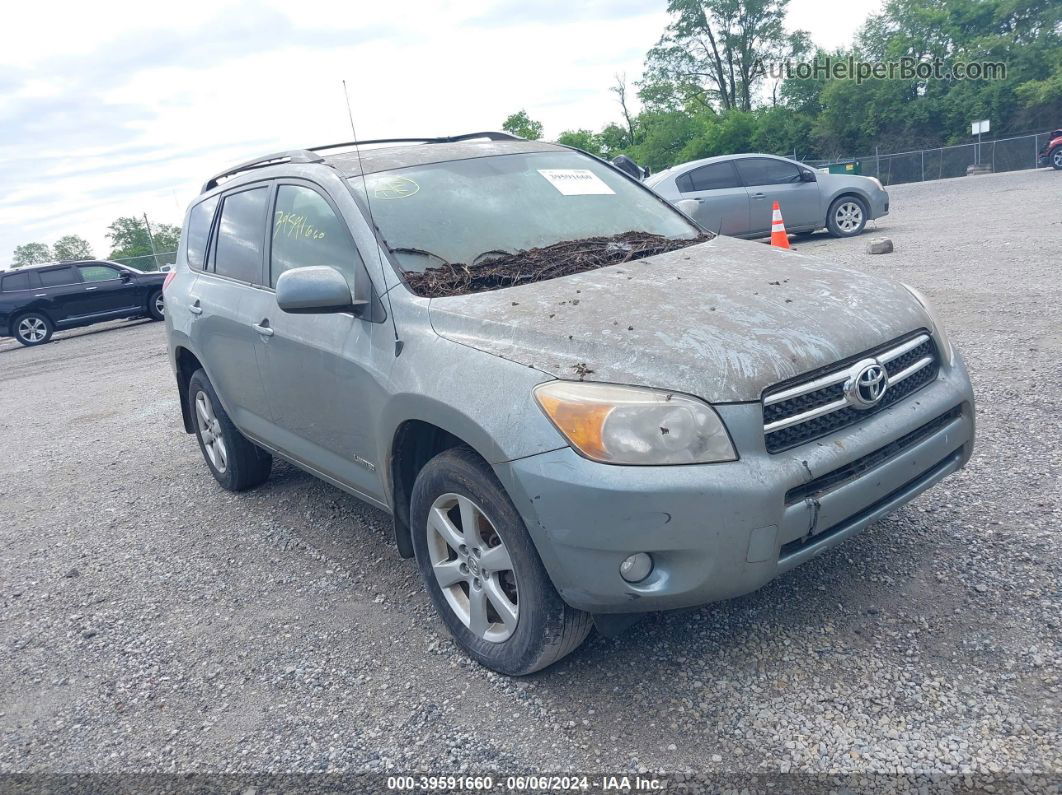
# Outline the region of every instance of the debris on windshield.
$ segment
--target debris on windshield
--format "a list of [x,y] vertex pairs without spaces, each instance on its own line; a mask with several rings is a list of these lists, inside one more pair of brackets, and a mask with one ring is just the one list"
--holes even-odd
[[[450,263],[428,268],[422,272],[405,271],[408,286],[418,295],[425,297],[443,297],[490,291],[597,269],[675,250],[709,240],[713,236],[707,234],[688,239],[670,239],[660,235],[634,231],[612,236],[601,236],[561,242],[548,246],[498,256],[473,266]],[[578,305],[578,298],[570,302]]]

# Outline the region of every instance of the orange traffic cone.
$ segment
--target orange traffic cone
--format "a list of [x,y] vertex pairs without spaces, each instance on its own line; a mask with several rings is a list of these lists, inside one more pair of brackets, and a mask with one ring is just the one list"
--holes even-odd
[[779,203],[775,201],[772,208],[772,227],[770,243],[772,247],[787,249],[791,248],[789,243],[788,236],[785,229],[780,209]]

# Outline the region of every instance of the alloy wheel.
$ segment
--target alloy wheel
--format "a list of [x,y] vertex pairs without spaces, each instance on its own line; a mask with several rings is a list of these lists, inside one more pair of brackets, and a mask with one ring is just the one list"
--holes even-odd
[[44,321],[38,317],[28,317],[21,320],[18,325],[18,334],[21,339],[27,342],[36,343],[44,339],[47,333],[47,327]]
[[154,306],[156,311],[160,316],[164,316],[164,301],[163,294],[160,292],[155,298],[154,302]]
[[463,495],[447,493],[436,498],[429,512],[426,529],[429,555],[433,572],[448,605],[473,635],[485,641],[500,643],[512,636],[519,620],[519,604],[516,577],[509,553],[495,526],[478,505]]
[[863,220],[863,211],[861,206],[857,203],[853,201],[848,201],[839,205],[835,212],[835,223],[840,230],[846,233],[853,232],[859,228]]
[[1062,169],[1062,147],[1058,147],[1055,151],[1053,155],[1053,163],[1054,167],[1058,169]]
[[195,404],[198,427],[206,455],[210,462],[219,473],[223,473],[227,470],[228,452],[220,423],[215,414],[209,396],[203,391],[199,391],[196,396]]

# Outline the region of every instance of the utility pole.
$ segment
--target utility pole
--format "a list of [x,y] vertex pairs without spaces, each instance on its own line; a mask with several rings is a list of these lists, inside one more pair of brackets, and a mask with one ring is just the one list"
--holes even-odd
[[151,247],[156,270],[160,268],[157,251],[153,237],[153,236],[148,218],[145,211],[144,218],[146,227]]

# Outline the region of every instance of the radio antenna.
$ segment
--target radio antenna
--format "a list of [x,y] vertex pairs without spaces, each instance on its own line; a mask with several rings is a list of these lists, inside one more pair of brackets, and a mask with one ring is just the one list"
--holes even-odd
[[[353,117],[348,87],[344,78],[341,81],[358,164],[368,215],[376,243],[376,250],[381,276],[384,272],[383,256],[381,250],[382,240],[379,236],[379,231],[373,215],[366,177],[360,152],[360,147]],[[392,310],[389,312],[395,337],[395,352],[396,358],[401,352],[404,343],[399,339]],[[384,297],[390,290],[384,289]],[[390,310],[389,296],[387,302]]]

